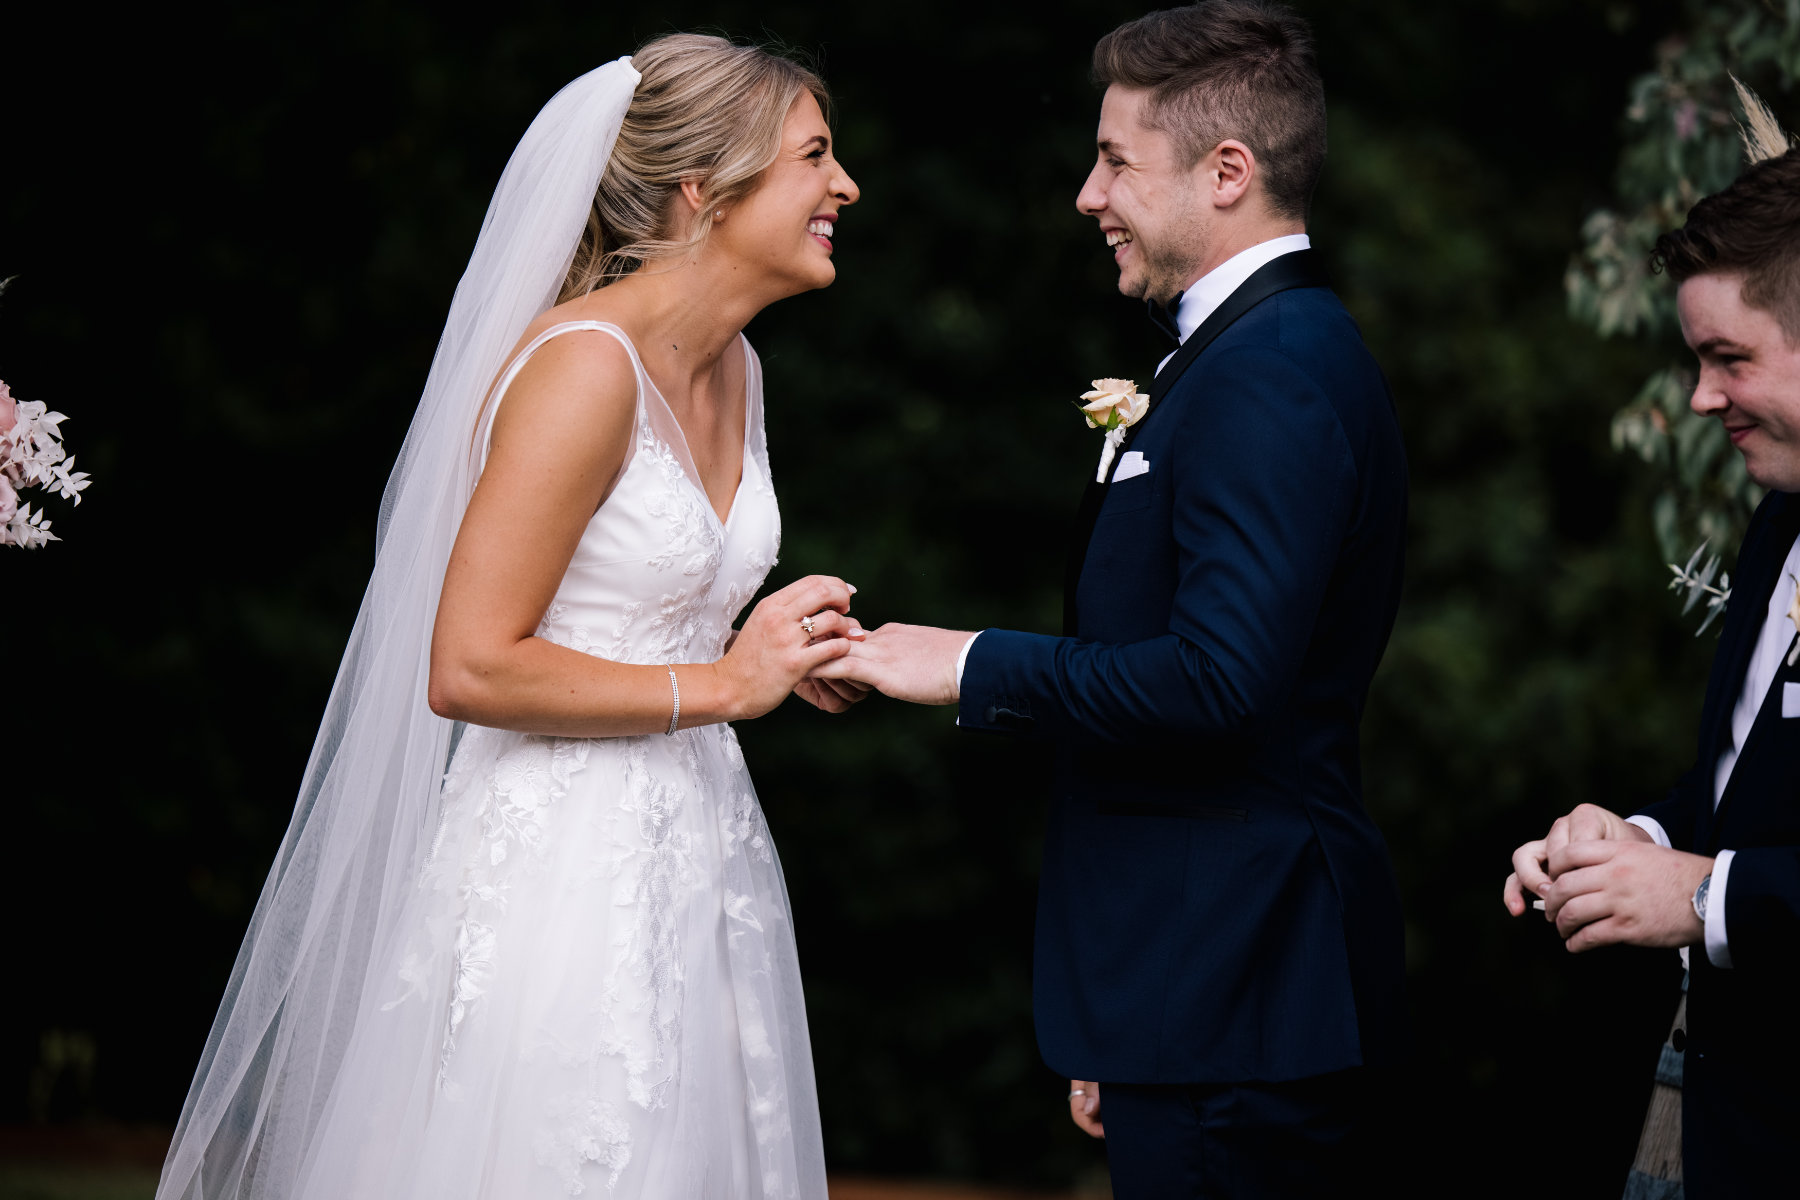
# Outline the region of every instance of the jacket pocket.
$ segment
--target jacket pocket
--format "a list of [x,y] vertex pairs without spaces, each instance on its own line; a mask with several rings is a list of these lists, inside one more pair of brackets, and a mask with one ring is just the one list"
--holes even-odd
[[1123,481],[1109,484],[1097,519],[1103,520],[1110,515],[1136,511],[1149,506],[1153,499],[1152,483],[1154,475],[1151,471]]

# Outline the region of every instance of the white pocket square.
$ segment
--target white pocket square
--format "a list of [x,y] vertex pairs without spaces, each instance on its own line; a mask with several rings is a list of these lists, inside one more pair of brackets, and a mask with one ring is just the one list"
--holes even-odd
[[1131,450],[1122,455],[1112,477],[1112,482],[1115,483],[1148,473],[1151,463],[1139,451]]
[[1788,718],[1800,717],[1800,683],[1788,682],[1783,684],[1782,705],[1782,718]]

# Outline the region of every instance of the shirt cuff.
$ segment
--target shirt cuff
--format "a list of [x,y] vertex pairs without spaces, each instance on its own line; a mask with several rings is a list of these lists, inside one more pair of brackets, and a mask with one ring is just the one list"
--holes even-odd
[[[959,700],[959,707],[962,688],[962,679],[968,654],[975,641],[980,635],[979,631],[967,640],[959,653],[956,665],[955,679]],[[956,725],[960,726],[960,715],[955,720]]]
[[959,695],[962,689],[962,679],[968,654],[976,639],[981,635],[979,631],[966,641],[959,654],[956,665],[955,679]]
[[1639,814],[1626,818],[1626,822],[1635,825],[1649,833],[1656,844],[1665,849],[1672,849],[1672,843],[1662,825],[1654,818]]
[[1733,964],[1727,941],[1726,918],[1726,897],[1729,871],[1735,850],[1721,850],[1715,858],[1709,888],[1706,919],[1704,925],[1704,943],[1707,957],[1716,968],[1731,969]]

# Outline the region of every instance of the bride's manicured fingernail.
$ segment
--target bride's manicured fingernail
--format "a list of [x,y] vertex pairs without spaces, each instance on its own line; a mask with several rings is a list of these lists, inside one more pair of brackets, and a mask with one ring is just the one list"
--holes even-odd
[[855,594],[858,590],[854,585],[846,583],[846,586],[850,594]]

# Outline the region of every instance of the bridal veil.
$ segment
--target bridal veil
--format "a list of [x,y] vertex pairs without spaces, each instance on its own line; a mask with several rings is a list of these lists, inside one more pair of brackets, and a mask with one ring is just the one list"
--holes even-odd
[[453,725],[431,713],[426,703],[429,645],[444,570],[477,472],[471,440],[486,390],[532,320],[555,303],[640,76],[626,57],[573,80],[546,104],[513,152],[490,204],[471,260],[459,283],[420,403],[383,496],[374,569],[328,702],[290,824],[260,898],[189,1092],[157,1193],[157,1200],[276,1200],[289,1195],[302,1172],[361,1013],[387,984],[375,975],[398,951],[399,919],[438,824],[441,784],[452,742]]

